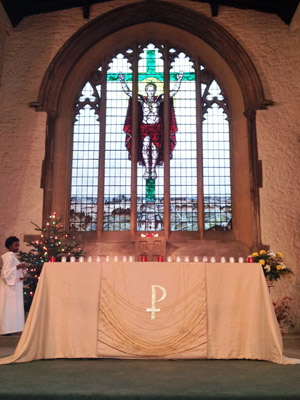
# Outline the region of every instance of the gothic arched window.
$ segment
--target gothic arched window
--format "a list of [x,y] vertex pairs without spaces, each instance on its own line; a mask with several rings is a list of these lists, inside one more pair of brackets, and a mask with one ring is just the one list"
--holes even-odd
[[134,43],[117,52],[89,74],[89,78],[79,90],[74,107],[73,140],[69,223],[72,230],[81,231],[160,231],[167,229],[172,232],[179,231],[205,231],[212,230],[227,231],[232,229],[230,122],[229,104],[222,87],[211,71],[199,60],[173,45],[156,41]]
[[43,218],[47,217],[52,210],[60,213],[67,228],[77,232],[76,236],[94,252],[124,254],[137,245],[144,231],[150,231],[168,247],[167,252],[208,252],[224,254],[245,254],[261,247],[259,192],[262,181],[261,164],[258,159],[256,132],[256,112],[267,108],[272,102],[265,98],[263,86],[254,64],[244,49],[231,34],[210,18],[180,6],[163,2],[137,2],[108,12],[89,22],[71,37],[53,59],[43,79],[37,101],[30,105],[41,111],[47,111],[46,148],[42,177],[42,187],[44,191]]

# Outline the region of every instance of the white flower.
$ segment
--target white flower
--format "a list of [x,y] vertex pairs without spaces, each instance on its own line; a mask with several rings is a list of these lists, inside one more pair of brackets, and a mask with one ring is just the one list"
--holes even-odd
[[286,267],[284,263],[283,262],[279,262],[279,264],[281,267],[281,269],[285,269]]
[[271,269],[269,265],[267,263],[264,267],[264,269],[266,272],[270,272]]

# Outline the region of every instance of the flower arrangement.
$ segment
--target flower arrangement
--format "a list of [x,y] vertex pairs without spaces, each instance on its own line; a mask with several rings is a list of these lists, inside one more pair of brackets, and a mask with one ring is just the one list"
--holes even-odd
[[253,261],[261,264],[265,277],[271,281],[276,281],[281,278],[282,275],[287,274],[293,273],[292,270],[285,266],[283,262],[283,256],[281,252],[276,253],[271,250],[266,251],[262,250],[258,253],[252,253]]

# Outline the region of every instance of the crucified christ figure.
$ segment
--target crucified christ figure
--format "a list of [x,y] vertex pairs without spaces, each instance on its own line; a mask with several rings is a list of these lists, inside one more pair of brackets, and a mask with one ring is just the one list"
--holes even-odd
[[[164,99],[164,94],[156,96],[157,87],[155,83],[150,82],[145,85],[147,96],[138,94],[138,100],[141,110],[141,116],[139,124],[139,128],[141,155],[138,159],[145,166],[144,179],[150,178],[155,179],[157,178],[156,166],[163,162],[163,124],[162,107]],[[173,106],[171,104],[170,137],[170,157],[176,143],[176,139],[175,135],[177,128]],[[131,106],[124,125],[124,130],[126,133],[126,144],[129,154],[129,158],[131,158]],[[177,80],[170,92],[171,99],[179,90],[183,76],[183,70],[177,74]],[[120,72],[118,77],[124,91],[131,99],[132,93],[125,81],[125,76]]]

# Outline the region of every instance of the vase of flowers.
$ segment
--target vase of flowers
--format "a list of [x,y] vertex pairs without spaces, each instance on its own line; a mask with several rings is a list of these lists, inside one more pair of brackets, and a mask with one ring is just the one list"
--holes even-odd
[[292,270],[285,266],[283,262],[283,256],[281,252],[276,253],[271,250],[266,251],[262,250],[258,252],[252,253],[253,261],[261,264],[264,274],[267,280],[271,282],[280,279],[282,275],[293,274]]

